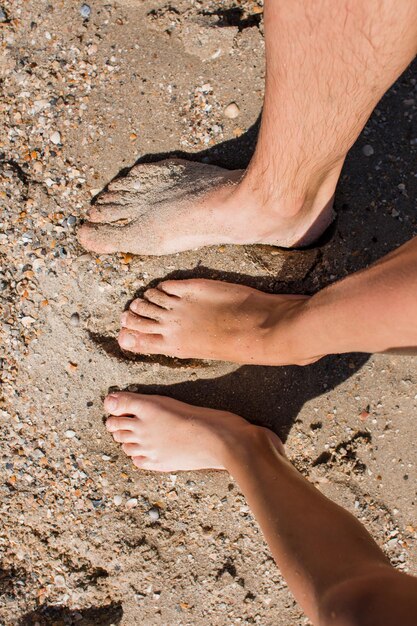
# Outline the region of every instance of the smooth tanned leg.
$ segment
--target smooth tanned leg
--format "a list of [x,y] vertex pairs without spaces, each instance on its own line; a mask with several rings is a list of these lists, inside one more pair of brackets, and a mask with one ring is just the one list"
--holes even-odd
[[294,468],[284,454],[283,446],[276,435],[267,429],[254,425],[231,413],[193,406],[165,397],[120,392],[112,394],[105,399],[105,409],[111,414],[106,423],[108,429],[137,467],[157,471],[195,470],[208,468],[225,469],[236,479],[260,525],[274,557],[293,594],[313,623],[318,626],[414,626],[417,622],[417,580],[394,570],[365,529],[353,516],[326,498]]

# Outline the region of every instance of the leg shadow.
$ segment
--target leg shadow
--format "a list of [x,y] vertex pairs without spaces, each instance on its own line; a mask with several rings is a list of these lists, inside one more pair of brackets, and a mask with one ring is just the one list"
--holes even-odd
[[256,424],[266,426],[278,434],[284,442],[304,403],[330,391],[346,380],[363,366],[370,356],[365,354],[353,354],[348,355],[326,357],[314,364],[303,367],[298,366],[280,367],[256,366],[244,366],[229,374],[214,379],[187,381],[171,385],[130,385],[126,390],[142,393],[163,395],[196,405],[225,410],[238,414]]
[[120,603],[112,603],[101,607],[92,607],[87,609],[71,610],[65,607],[57,606],[44,606],[27,614],[18,622],[18,626],[33,626],[38,623],[41,626],[90,626],[108,626],[120,624],[123,616],[123,610]]

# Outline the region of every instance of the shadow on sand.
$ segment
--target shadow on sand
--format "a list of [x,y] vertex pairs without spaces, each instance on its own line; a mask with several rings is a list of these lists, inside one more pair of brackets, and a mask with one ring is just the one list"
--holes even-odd
[[165,395],[191,404],[230,411],[244,417],[253,423],[269,427],[285,442],[292,425],[305,402],[330,391],[347,379],[367,361],[369,355],[355,354],[341,357],[335,356],[327,357],[316,363],[306,367],[292,366],[287,367],[243,366],[231,373],[214,379],[188,381],[170,385],[141,385],[129,386],[128,390],[141,393]]
[[123,610],[120,603],[113,603],[99,607],[92,607],[87,609],[73,610],[60,606],[51,606],[45,605],[38,609],[26,614],[19,622],[17,626],[33,626],[37,624],[41,626],[108,626],[120,624],[123,616]]

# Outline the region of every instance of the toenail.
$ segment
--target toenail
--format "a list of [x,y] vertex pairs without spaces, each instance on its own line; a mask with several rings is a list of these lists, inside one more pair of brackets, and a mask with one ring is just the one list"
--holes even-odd
[[112,395],[108,395],[106,399],[106,405],[107,409],[111,412],[115,410],[117,408],[118,402],[117,396]]
[[130,349],[134,347],[135,345],[135,338],[130,334],[123,334],[121,338],[120,339],[120,343],[123,348]]
[[138,304],[137,301],[133,301],[130,306],[130,309],[134,311],[135,312],[137,312],[138,308]]
[[121,324],[126,324],[128,319],[128,314],[127,312],[123,312],[120,318]]

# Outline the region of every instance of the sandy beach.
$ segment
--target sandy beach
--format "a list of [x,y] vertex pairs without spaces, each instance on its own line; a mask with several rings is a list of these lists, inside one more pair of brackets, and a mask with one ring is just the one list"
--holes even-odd
[[286,443],[287,454],[316,487],[358,517],[399,570],[417,574],[416,440],[417,432],[417,362],[415,357],[359,354],[327,357],[308,367],[259,367],[123,354],[116,341],[120,314],[134,297],[163,278],[200,276],[247,284],[272,293],[310,293],[367,265],[417,234],[417,66],[411,67],[382,99],[348,157],[336,195],[337,222],[333,238],[322,247],[299,252],[264,246],[220,246],[167,256],[89,255],[77,242],[76,233],[94,197],[114,178],[136,164],[176,154],[230,168],[245,168],[254,149],[262,104],[264,80],[264,44],[260,1],[136,0],[87,1],[1,0],[0,15],[2,97],[0,135],[0,236],[1,372],[0,625],[194,626],[304,626],[309,624],[289,592],[235,481],[224,472],[157,474],[136,470],[105,430],[102,400],[111,388],[156,392],[195,404],[230,410],[273,429]]

